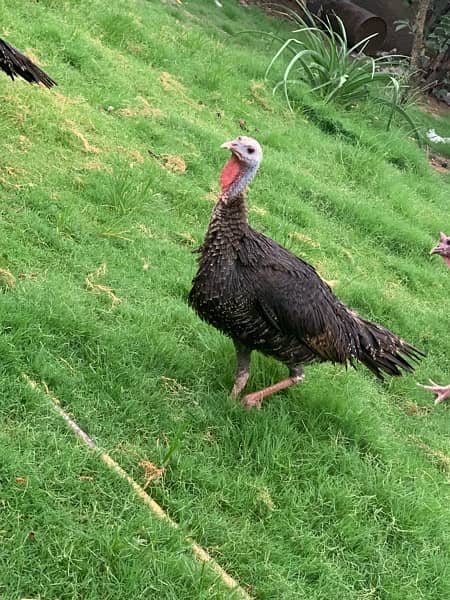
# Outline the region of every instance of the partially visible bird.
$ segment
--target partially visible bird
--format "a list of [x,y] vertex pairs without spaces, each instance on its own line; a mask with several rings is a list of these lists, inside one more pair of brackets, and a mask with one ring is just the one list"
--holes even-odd
[[[440,235],[439,242],[430,252],[431,255],[436,254],[441,256],[448,267],[450,268],[450,237],[441,232]],[[446,386],[439,385],[430,379],[430,385],[418,384],[419,386],[432,392],[436,396],[435,400],[435,404],[438,404],[450,399],[450,384]]]
[[444,233],[441,232],[440,235],[439,242],[430,252],[431,256],[432,255],[436,254],[441,256],[446,264],[450,269],[450,236],[448,236]]
[[199,251],[199,267],[187,302],[201,318],[231,337],[234,343],[237,357],[236,379],[230,396],[237,398],[245,386],[249,377],[251,351],[257,350],[284,363],[289,368],[289,377],[275,384],[244,397],[241,402],[247,407],[260,407],[264,397],[303,380],[303,365],[315,362],[331,361],[345,364],[360,361],[382,380],[384,374],[397,375],[414,370],[408,360],[419,360],[423,353],[382,326],[363,319],[336,298],[329,286],[320,278],[314,268],[271,239],[251,228],[247,221],[244,191],[256,173],[262,158],[262,146],[254,139],[240,135],[238,138],[223,144],[232,154],[221,173],[221,193],[212,215],[204,242]]
[[10,76],[13,81],[18,75],[30,83],[41,83],[48,88],[50,88],[57,83],[53,80],[41,69],[27,57],[3,39],[0,39],[0,69]]

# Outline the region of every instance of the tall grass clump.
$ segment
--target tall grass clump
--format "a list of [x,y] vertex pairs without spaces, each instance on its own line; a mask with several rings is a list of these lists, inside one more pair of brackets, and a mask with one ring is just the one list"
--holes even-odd
[[302,8],[304,17],[292,10],[284,8],[287,14],[298,26],[287,40],[275,34],[267,34],[274,39],[279,41],[281,45],[272,58],[265,72],[266,79],[277,63],[283,62],[284,68],[281,79],[273,87],[274,94],[282,88],[289,110],[295,110],[291,91],[299,85],[320,97],[325,104],[334,102],[345,108],[349,108],[369,95],[370,91],[377,94],[377,100],[387,105],[389,110],[386,129],[390,128],[394,114],[398,114],[408,123],[419,142],[416,126],[402,105],[405,83],[401,81],[388,69],[403,57],[396,55],[387,55],[376,58],[365,55],[365,50],[370,41],[376,34],[370,35],[353,45],[349,44],[344,22],[335,14],[333,25],[329,19],[321,20]]

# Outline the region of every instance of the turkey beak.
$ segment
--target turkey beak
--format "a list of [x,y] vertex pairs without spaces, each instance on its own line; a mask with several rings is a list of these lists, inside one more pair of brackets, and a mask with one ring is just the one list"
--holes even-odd
[[242,160],[242,156],[240,151],[241,149],[241,145],[240,141],[235,139],[236,140],[228,141],[226,142],[221,145],[221,148],[225,148],[231,151],[234,156],[239,160]]
[[430,255],[439,254],[439,255],[441,254],[443,249],[442,245],[439,244],[433,248],[430,252]]
[[221,146],[221,148],[226,148],[224,149],[232,150],[233,146],[234,143],[235,145],[235,141],[233,139],[232,141],[228,141],[223,143]]

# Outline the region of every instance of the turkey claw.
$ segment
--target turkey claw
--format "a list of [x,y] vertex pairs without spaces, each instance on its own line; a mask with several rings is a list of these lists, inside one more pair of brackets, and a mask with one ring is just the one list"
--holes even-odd
[[245,395],[241,400],[242,406],[249,410],[253,408],[261,409],[262,403],[264,396],[259,392],[255,392],[250,394]]
[[429,381],[431,385],[426,385],[417,383],[418,386],[430,391],[436,395],[435,401],[435,405],[439,404],[445,401],[450,398],[450,385],[446,386],[442,386],[430,379]]

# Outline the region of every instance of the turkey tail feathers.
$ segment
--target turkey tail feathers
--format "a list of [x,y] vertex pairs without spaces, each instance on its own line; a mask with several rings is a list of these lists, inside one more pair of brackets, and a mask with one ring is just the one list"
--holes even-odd
[[425,355],[422,351],[398,337],[384,327],[366,320],[358,318],[359,325],[358,338],[359,336],[358,353],[357,358],[380,379],[383,380],[385,375],[394,376],[398,376],[402,375],[404,371],[409,372],[413,372],[415,367],[411,362],[419,362]]

